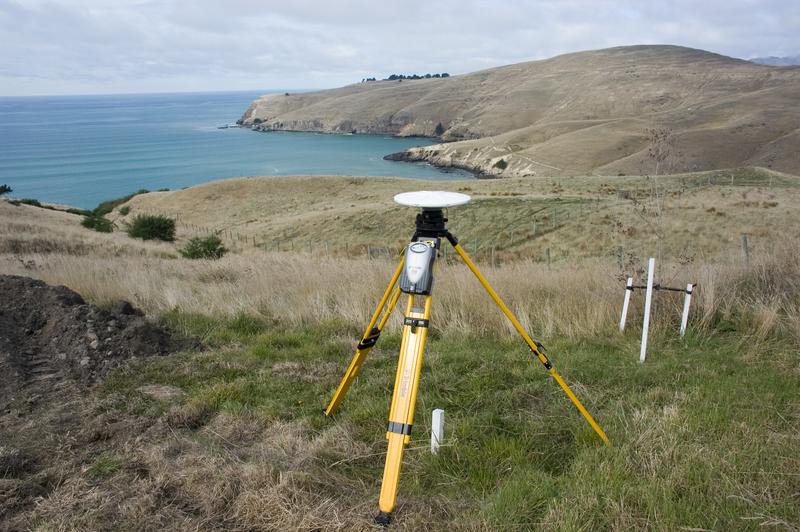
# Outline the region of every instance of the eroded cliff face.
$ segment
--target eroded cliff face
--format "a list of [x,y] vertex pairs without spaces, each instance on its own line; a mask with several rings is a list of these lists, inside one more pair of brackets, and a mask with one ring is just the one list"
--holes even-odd
[[426,161],[438,166],[465,168],[486,176],[520,176],[664,173],[755,165],[800,175],[800,68],[772,68],[693,49],[670,46],[633,46],[579,53],[441,79],[368,82],[314,93],[269,94],[254,101],[239,122],[258,131],[288,130],[333,133],[357,133],[439,137],[443,144],[412,149],[394,158]]

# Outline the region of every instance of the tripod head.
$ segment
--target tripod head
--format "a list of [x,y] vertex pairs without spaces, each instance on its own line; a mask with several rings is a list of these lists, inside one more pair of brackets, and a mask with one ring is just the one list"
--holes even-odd
[[398,194],[394,196],[394,201],[401,205],[421,208],[421,212],[416,216],[416,230],[413,240],[417,237],[432,237],[437,238],[442,237],[447,238],[454,246],[457,241],[446,228],[447,218],[444,217],[443,209],[449,207],[463,205],[469,202],[471,198],[465,194],[445,191],[418,191]]

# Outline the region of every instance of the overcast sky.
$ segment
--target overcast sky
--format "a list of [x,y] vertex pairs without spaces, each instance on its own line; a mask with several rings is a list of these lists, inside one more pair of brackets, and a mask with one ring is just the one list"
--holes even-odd
[[631,44],[680,44],[742,58],[800,54],[800,0],[764,1],[725,0],[661,2],[653,1],[578,1],[371,0],[0,0],[0,95],[68,94],[331,87],[393,73],[464,72],[521,61],[545,58],[567,52]]

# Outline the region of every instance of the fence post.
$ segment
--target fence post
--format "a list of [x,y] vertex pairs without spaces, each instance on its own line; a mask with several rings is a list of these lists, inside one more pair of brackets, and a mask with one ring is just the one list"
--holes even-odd
[[655,258],[650,258],[648,262],[648,273],[646,293],[643,324],[639,362],[642,363],[645,361],[647,344],[649,329],[650,312],[651,308]]
[[680,330],[680,336],[683,337],[685,333],[687,327],[690,304],[693,290],[693,286],[691,283],[687,285],[685,293],[685,298],[682,316]]
[[437,454],[444,437],[444,409],[434,409],[432,413],[431,436],[431,453]]
[[492,246],[491,249],[491,266],[493,270],[495,267],[495,246]]
[[633,278],[628,276],[625,292],[624,300],[619,327],[620,332],[624,331],[628,309],[632,291]]
[[550,249],[549,247],[545,249],[546,262],[547,262],[548,269],[550,269],[551,261],[551,256]]
[[745,265],[749,264],[748,234],[741,234],[741,251],[743,260]]

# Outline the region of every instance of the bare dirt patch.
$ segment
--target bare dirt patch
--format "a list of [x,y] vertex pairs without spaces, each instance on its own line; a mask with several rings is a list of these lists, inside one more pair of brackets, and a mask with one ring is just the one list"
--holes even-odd
[[54,287],[37,280],[16,276],[0,276],[0,409],[4,410],[17,401],[33,401],[48,395],[63,386],[64,380],[83,385],[90,383],[126,361],[144,356],[167,354],[181,348],[186,343],[176,339],[166,330],[147,321],[142,313],[123,300],[107,311],[85,302],[79,294],[63,286]]
[[107,311],[86,303],[79,294],[63,286],[50,286],[41,281],[19,276],[0,276],[0,529],[24,529],[30,524],[14,519],[61,483],[66,470],[82,466],[87,457],[108,447],[108,443],[118,432],[139,433],[148,423],[89,400],[88,388],[113,369],[135,358],[167,354],[188,346],[190,342],[176,338],[167,330],[146,320],[141,312],[122,300]]

